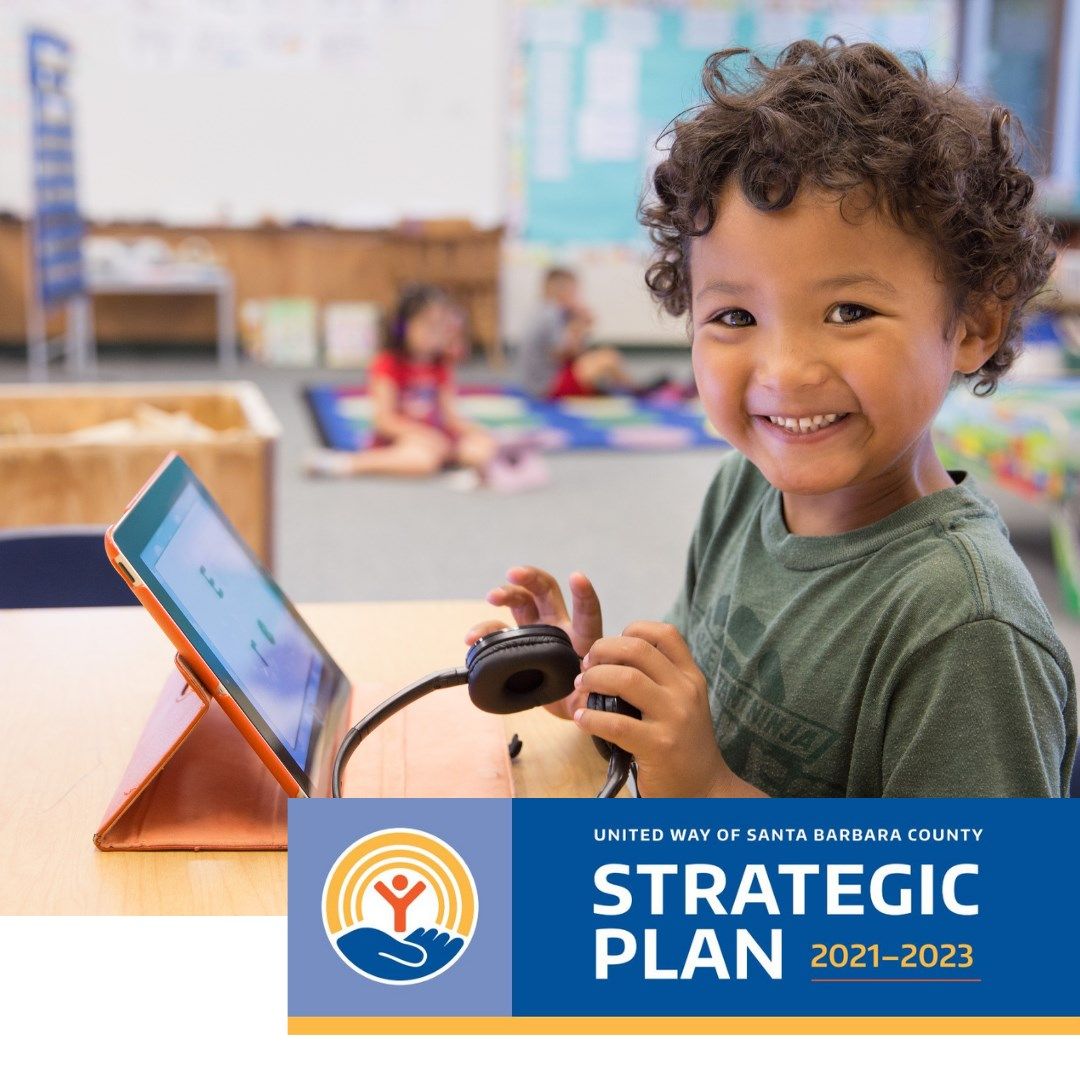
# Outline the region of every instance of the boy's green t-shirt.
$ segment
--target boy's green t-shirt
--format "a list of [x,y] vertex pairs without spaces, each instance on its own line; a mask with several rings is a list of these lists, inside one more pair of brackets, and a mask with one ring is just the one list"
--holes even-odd
[[790,535],[782,517],[781,495],[745,457],[735,452],[726,457],[710,487],[692,540],[684,589],[666,619],[681,631],[709,684],[712,718],[718,744],[734,773],[773,796],[1066,796],[1076,744],[1075,686],[1071,664],[1032,579],[1011,546],[996,507],[961,473],[955,487],[922,498],[868,527],[832,537]]

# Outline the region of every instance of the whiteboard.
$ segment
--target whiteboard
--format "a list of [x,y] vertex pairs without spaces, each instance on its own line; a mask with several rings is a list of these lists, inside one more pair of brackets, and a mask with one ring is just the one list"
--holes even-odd
[[91,219],[150,219],[177,224],[250,224],[261,219],[324,221],[340,225],[377,226],[407,218],[462,217],[489,226],[504,218],[508,50],[508,7],[500,0],[128,0],[0,0],[0,208],[25,212],[30,178],[24,119],[24,35],[27,25],[45,26],[69,40],[75,48],[76,148],[82,209]]

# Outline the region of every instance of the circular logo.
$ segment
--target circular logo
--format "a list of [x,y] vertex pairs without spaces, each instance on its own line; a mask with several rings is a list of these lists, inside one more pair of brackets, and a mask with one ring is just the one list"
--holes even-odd
[[456,962],[473,937],[478,909],[477,889],[469,869],[458,853],[438,837],[416,829],[390,829],[367,834],[343,852],[330,871],[323,888],[322,908],[325,931],[339,956],[349,967],[373,981],[395,984],[419,983],[435,977]]

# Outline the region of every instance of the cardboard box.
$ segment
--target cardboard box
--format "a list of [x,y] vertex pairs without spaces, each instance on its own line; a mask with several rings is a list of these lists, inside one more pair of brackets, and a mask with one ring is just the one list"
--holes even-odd
[[[268,567],[273,565],[274,453],[281,428],[260,390],[250,382],[223,382],[206,384],[127,384],[0,388],[0,528],[24,528],[38,525],[109,524],[119,519],[129,501],[170,451],[178,451],[217,499],[241,535]],[[140,426],[137,417],[154,416],[158,422]]]

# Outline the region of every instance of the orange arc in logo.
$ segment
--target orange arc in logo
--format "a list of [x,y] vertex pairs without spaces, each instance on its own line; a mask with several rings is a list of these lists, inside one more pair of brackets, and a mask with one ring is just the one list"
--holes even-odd
[[476,915],[476,891],[470,873],[455,852],[434,836],[414,830],[388,830],[369,835],[348,849],[340,856],[327,880],[323,896],[324,919],[328,932],[335,935],[361,920],[362,898],[374,876],[392,868],[403,867],[418,873],[433,885],[439,898],[439,924],[466,938],[471,934]]

